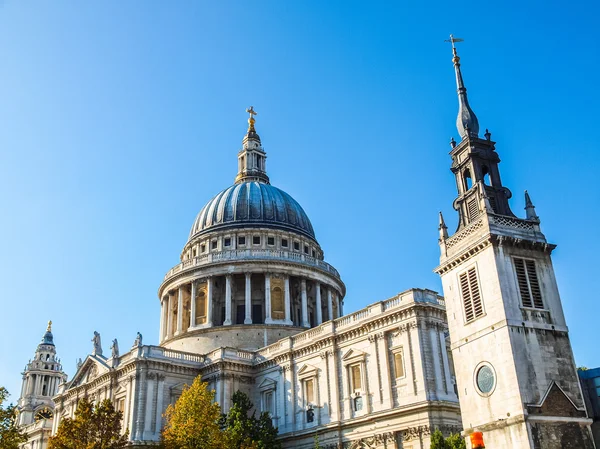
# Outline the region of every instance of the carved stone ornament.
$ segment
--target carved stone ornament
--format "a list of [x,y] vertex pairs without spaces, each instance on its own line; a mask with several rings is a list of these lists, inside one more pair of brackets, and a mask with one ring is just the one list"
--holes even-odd
[[373,436],[363,438],[356,440],[345,442],[342,444],[343,449],[378,449],[384,447],[385,445],[394,443],[395,440],[394,433],[390,432],[385,433],[373,435]]

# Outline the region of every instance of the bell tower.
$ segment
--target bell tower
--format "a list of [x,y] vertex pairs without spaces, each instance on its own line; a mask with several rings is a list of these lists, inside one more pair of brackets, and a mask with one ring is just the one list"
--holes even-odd
[[37,347],[34,358],[27,364],[23,373],[23,380],[21,393],[18,403],[19,425],[24,426],[43,420],[53,420],[54,403],[51,398],[57,393],[58,385],[66,380],[66,374],[62,371],[62,367],[56,353],[50,321],[41,342]]
[[458,195],[453,204],[458,213],[457,231],[450,236],[441,213],[439,228],[440,264],[435,270],[441,277],[447,310],[451,344],[465,436],[477,431],[483,432],[486,447],[553,449],[594,447],[577,374],[566,323],[551,258],[555,245],[548,243],[540,228],[540,222],[530,197],[525,191],[525,218],[516,217],[510,209],[511,192],[502,185],[499,169],[500,160],[488,129],[480,139],[478,119],[469,105],[455,43],[462,41],[451,36],[459,106],[457,126],[461,142],[451,141],[451,170],[455,175]]

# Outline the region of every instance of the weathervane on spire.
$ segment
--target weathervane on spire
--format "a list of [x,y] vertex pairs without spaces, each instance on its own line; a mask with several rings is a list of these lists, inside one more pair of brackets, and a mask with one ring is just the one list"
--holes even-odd
[[254,127],[255,121],[254,116],[258,113],[254,111],[253,106],[250,106],[246,111],[250,116],[248,120],[249,125],[248,130],[248,132],[255,132],[255,128]]
[[450,39],[446,40],[445,41],[445,42],[449,42],[451,43],[454,57],[453,62],[457,63],[459,61],[459,57],[458,57],[455,45],[455,43],[464,41],[464,39],[460,38],[455,38],[452,33],[451,35],[450,33]]

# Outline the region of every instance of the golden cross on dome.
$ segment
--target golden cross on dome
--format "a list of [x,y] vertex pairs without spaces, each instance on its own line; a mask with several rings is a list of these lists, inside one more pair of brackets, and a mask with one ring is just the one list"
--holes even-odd
[[52,320],[48,321],[47,332],[50,332],[51,331],[52,321],[50,321]]
[[255,121],[254,116],[258,113],[254,111],[253,106],[250,106],[247,110],[246,108],[246,112],[250,114],[250,116],[248,120],[249,126],[248,131],[251,132],[255,132],[254,125]]

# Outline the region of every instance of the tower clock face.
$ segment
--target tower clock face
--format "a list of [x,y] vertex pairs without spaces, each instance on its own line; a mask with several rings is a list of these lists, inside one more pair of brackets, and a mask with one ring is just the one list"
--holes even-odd
[[35,420],[38,421],[45,419],[51,419],[53,416],[52,410],[47,407],[45,407],[37,412],[35,416]]

